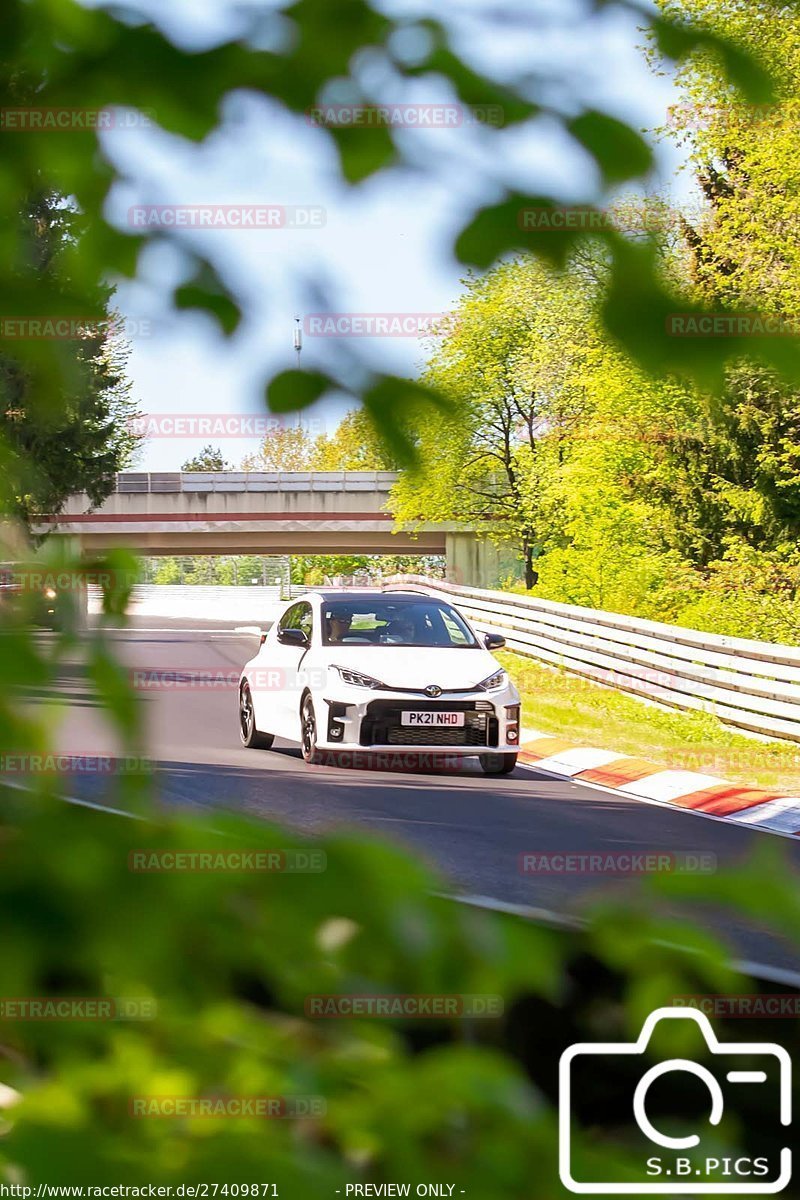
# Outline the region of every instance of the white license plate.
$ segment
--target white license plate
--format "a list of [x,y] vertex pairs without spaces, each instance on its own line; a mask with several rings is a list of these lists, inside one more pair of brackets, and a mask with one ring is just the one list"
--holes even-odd
[[401,715],[401,725],[408,726],[453,727],[463,727],[465,723],[465,712],[429,711],[403,711]]

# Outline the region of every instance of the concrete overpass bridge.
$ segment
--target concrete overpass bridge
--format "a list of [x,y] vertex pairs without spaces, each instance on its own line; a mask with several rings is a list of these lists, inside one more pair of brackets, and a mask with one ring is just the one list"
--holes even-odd
[[348,472],[248,472],[124,473],[117,476],[115,490],[100,507],[92,511],[86,495],[71,497],[62,513],[37,526],[36,533],[51,532],[77,539],[88,553],[123,545],[145,555],[324,554],[444,554],[450,578],[465,585],[488,586],[495,582],[499,567],[497,549],[464,526],[453,523],[424,523],[415,534],[395,530],[389,500],[396,473],[382,471]]

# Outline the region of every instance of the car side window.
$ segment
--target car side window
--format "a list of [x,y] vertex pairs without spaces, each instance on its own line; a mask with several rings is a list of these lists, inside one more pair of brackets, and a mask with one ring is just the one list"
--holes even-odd
[[302,606],[298,603],[288,608],[281,619],[278,626],[279,630],[284,630],[290,628],[297,628],[296,619],[298,615],[298,611]]
[[295,606],[298,610],[293,622],[293,628],[297,628],[304,631],[310,643],[313,623],[313,614],[311,605],[305,601]]

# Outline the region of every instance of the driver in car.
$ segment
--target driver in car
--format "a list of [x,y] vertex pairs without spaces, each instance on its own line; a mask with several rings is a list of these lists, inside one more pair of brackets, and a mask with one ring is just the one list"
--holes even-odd
[[408,615],[402,614],[393,619],[385,628],[381,640],[391,643],[406,644],[413,644],[415,639],[415,628],[414,623]]
[[344,638],[349,633],[352,621],[352,614],[344,609],[332,609],[328,616],[327,628],[328,634],[328,641],[332,643],[341,642]]

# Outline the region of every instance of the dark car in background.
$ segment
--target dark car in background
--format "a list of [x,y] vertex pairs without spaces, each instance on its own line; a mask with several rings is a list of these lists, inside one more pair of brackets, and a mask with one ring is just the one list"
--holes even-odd
[[0,619],[10,618],[22,622],[53,629],[61,627],[66,599],[53,580],[38,572],[29,569],[21,564],[3,563],[0,567]]

